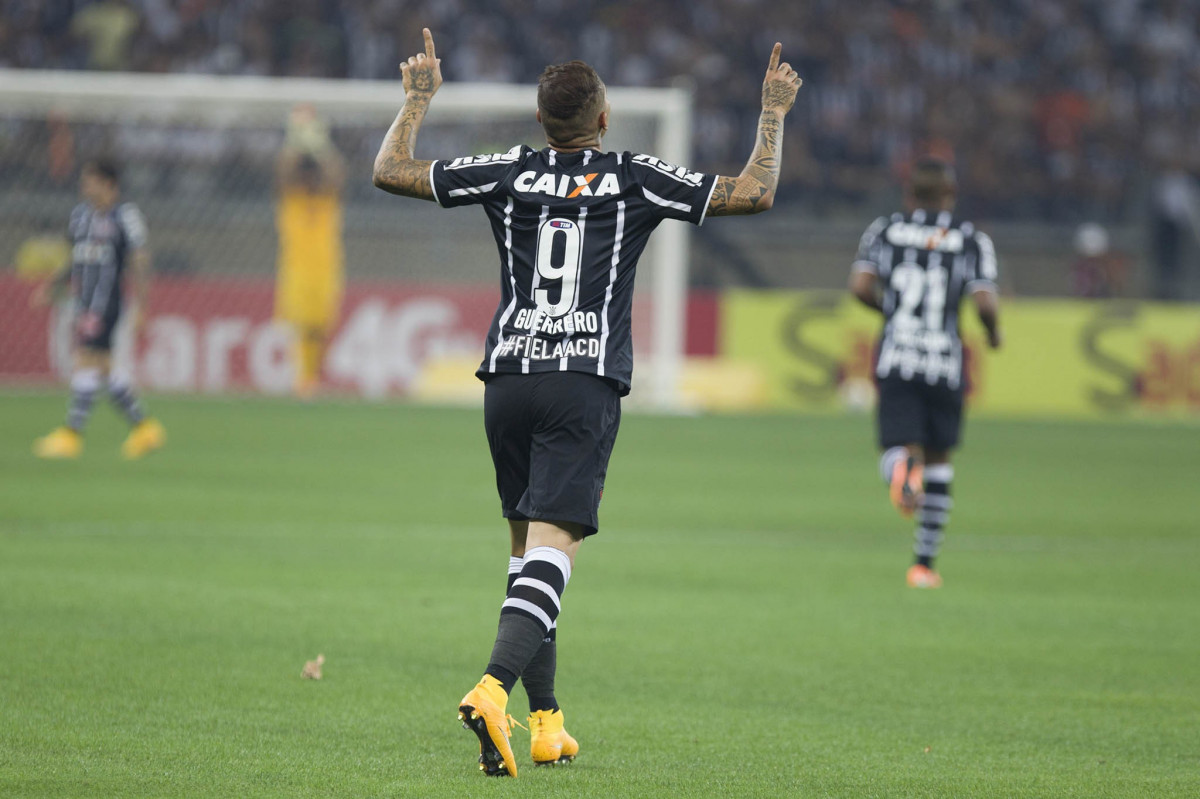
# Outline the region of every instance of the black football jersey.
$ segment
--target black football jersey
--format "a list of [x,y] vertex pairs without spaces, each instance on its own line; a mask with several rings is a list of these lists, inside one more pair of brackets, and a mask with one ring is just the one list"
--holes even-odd
[[700,225],[717,177],[680,168],[648,155],[585,150],[567,155],[548,148],[539,151],[523,145],[502,153],[435,161],[430,172],[436,200],[444,207],[478,204],[484,207],[497,243],[501,269],[501,298],[487,337],[485,355],[477,374],[484,380],[489,374],[577,371],[609,378],[627,394],[632,380],[633,356],[631,321],[636,266],[651,233],[663,219],[677,219]]
[[126,202],[105,211],[99,211],[87,203],[80,203],[72,212],[68,227],[68,237],[72,244],[72,279],[77,311],[93,313],[103,318],[114,319],[120,314],[123,276],[131,252],[147,245],[147,229],[144,217],[135,204]]
[[996,290],[997,263],[992,240],[970,222],[954,218],[950,211],[934,214],[918,209],[909,214],[898,213],[877,219],[862,236],[854,268],[876,274],[882,286],[882,303],[885,322],[880,341],[876,373],[879,378],[896,377],[959,388],[962,383],[962,344],[959,329],[959,305],[964,296],[976,290]]

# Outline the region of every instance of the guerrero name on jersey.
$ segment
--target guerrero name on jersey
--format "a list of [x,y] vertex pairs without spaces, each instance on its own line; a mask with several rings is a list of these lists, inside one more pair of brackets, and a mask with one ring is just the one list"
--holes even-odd
[[962,345],[959,328],[959,305],[964,296],[976,290],[996,290],[997,260],[991,239],[967,221],[956,219],[947,211],[932,217],[920,208],[907,215],[900,213],[877,219],[862,236],[854,268],[876,274],[882,287],[882,304],[885,323],[881,337],[876,374],[880,379],[895,376],[905,380],[922,380],[931,385],[941,383],[955,390],[962,386]]
[[633,361],[631,319],[635,269],[650,234],[664,218],[701,224],[717,178],[671,165],[651,156],[629,153],[604,153],[592,149],[566,154],[547,148],[539,151],[522,145],[503,153],[434,161],[430,177],[437,202],[444,207],[479,204],[484,207],[496,240],[502,267],[501,299],[488,334],[484,359],[476,375],[485,380],[491,374],[579,371],[613,380],[626,395],[631,385]]
[[92,314],[97,319],[112,323],[120,316],[123,275],[131,252],[147,245],[147,230],[145,219],[135,204],[126,202],[101,213],[86,202],[79,205],[72,211],[68,227],[68,237],[72,243],[72,281],[78,314]]

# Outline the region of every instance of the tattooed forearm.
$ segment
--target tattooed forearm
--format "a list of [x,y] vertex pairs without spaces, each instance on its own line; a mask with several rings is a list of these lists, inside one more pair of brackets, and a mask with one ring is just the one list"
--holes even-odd
[[434,200],[430,176],[431,161],[416,160],[412,157],[420,127],[429,106],[430,96],[423,94],[419,88],[409,94],[404,106],[390,128],[375,159],[373,181],[375,186],[388,192],[421,199]]
[[[722,177],[718,179],[708,206],[708,216],[754,214],[771,208],[780,172],[780,143],[783,127],[783,115],[765,109],[760,116],[756,145],[749,162],[737,178]],[[764,87],[764,103],[766,94]]]

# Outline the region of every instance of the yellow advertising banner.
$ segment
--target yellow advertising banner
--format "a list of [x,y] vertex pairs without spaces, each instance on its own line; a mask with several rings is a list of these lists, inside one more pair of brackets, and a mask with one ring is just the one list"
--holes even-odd
[[[963,336],[967,348],[968,400],[973,412],[1001,415],[1100,417],[1200,415],[1200,306],[1122,301],[1016,299],[1002,300],[1003,349],[989,351],[969,299],[962,304]],[[721,312],[721,355],[730,361],[757,366],[765,382],[764,408],[827,411],[870,405],[874,398],[872,379],[874,347],[882,321],[879,315],[858,304],[848,293],[828,291],[786,292],[732,291],[724,295]]]

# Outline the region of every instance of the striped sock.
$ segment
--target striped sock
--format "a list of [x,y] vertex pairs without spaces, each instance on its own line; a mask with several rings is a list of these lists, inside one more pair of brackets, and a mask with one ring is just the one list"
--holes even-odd
[[95,395],[101,386],[101,377],[99,369],[86,369],[77,371],[73,374],[70,382],[71,394],[66,422],[66,426],[77,433],[82,433],[91,412],[94,401]]
[[[521,676],[528,698],[531,712],[542,710],[554,711],[559,709],[555,696],[554,686],[556,671],[556,621],[555,626],[551,628],[541,645]],[[524,565],[524,558],[510,556],[506,596],[510,592]]]
[[109,382],[108,391],[110,400],[127,419],[131,425],[136,425],[142,421],[145,416],[137,396],[128,380],[116,377],[111,377]]
[[514,582],[518,577],[524,564],[524,557],[510,556],[509,561],[507,582],[506,586],[505,597],[511,592]]
[[917,563],[932,568],[934,559],[938,556],[943,537],[943,528],[947,521],[952,504],[950,490],[954,471],[950,463],[926,464],[924,475],[924,497],[917,512],[917,526],[915,530],[914,552]]
[[551,547],[540,546],[526,551],[521,572],[514,581],[501,610],[496,642],[486,671],[501,681],[510,692],[515,679],[523,674],[555,627],[561,604],[561,596],[569,579],[571,569],[569,558],[565,552]]

